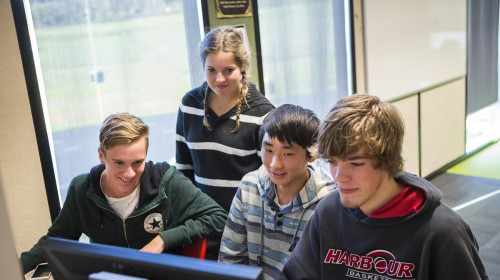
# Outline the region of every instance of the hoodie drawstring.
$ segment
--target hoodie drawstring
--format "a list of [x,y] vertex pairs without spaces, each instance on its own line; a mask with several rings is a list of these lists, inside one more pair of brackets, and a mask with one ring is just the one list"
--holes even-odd
[[[261,222],[260,227],[261,235],[260,254],[257,258],[257,264],[260,268],[261,267],[263,262],[262,260],[263,256],[264,240],[264,231],[263,227],[264,221],[264,200],[262,200],[261,215]],[[304,215],[310,205],[306,208],[303,208],[302,211],[301,218],[300,216],[299,222],[295,230],[295,232],[292,239],[291,238],[291,242],[289,242],[290,246],[288,250],[290,252],[292,252],[295,247],[297,243],[295,240],[297,236]]]

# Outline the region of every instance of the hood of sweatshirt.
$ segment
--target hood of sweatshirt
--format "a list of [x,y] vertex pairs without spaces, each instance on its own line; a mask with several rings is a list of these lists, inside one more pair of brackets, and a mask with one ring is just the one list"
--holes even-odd
[[[318,161],[313,162],[308,164],[308,170],[311,176],[304,186],[293,200],[290,206],[287,207],[281,211],[282,213],[293,212],[306,208],[314,204],[335,190],[333,181],[326,171],[320,167]],[[273,208],[278,208],[275,202],[276,193],[275,189],[275,185],[271,180],[269,175],[264,165],[261,165],[258,171],[258,185],[257,187],[261,196],[267,204]]]
[[423,206],[418,212],[401,217],[385,218],[374,218],[366,216],[359,208],[349,209],[343,208],[349,211],[358,218],[361,222],[369,224],[378,225],[393,225],[402,223],[417,216],[421,215],[426,212],[432,210],[439,205],[442,197],[442,193],[431,183],[423,178],[413,174],[406,172],[402,172],[396,179],[403,182],[408,185],[421,189],[425,194],[425,201]]

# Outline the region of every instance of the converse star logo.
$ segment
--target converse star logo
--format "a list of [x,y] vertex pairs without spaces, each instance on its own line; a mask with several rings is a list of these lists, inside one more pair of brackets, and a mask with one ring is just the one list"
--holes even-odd
[[144,229],[149,233],[158,233],[164,230],[163,218],[161,214],[159,213],[152,213],[147,216],[144,221]]

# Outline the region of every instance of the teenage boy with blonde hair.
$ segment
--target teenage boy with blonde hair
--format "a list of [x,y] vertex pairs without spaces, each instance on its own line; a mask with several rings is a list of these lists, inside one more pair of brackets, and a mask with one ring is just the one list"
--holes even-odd
[[206,237],[220,234],[223,230],[227,214],[218,204],[193,185],[191,181],[166,162],[158,163],[146,162],[149,128],[140,118],[126,113],[110,115],[102,124],[99,137],[100,141],[98,153],[101,164],[92,168],[89,173],[77,176],[71,182],[65,202],[58,216],[48,231],[29,252],[23,252],[20,259],[25,273],[33,269],[36,265],[45,261],[42,251],[42,245],[48,237],[55,237],[78,240],[83,233],[89,237],[91,242],[140,249],[147,252],[159,253],[163,252],[180,253],[183,246]]
[[233,200],[221,243],[219,261],[229,263],[244,264],[263,267],[264,279],[274,279],[280,275],[282,267],[301,236],[305,225],[314,211],[318,202],[333,191],[333,183],[327,172],[323,170],[315,160],[317,135],[320,121],[312,111],[298,106],[286,104],[271,111],[264,120],[259,132],[260,143],[262,144],[262,159],[263,165],[257,170],[249,173],[244,176]]
[[454,211],[440,202],[441,192],[429,182],[415,175],[403,172],[402,145],[405,126],[398,110],[392,105],[381,101],[375,96],[357,94],[341,99],[330,111],[320,128],[318,153],[320,157],[327,160],[338,191],[322,200],[310,220],[299,243],[284,267],[283,279],[469,279],[489,279],[478,254],[478,244],[468,224]]

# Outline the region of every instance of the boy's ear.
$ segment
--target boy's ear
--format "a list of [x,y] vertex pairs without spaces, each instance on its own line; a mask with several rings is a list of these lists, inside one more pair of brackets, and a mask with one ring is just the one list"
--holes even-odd
[[318,157],[318,149],[317,145],[312,145],[314,146],[309,147],[307,150],[310,155],[309,159],[308,157],[308,162],[312,162],[316,160]]
[[105,157],[103,152],[99,146],[98,151],[99,159],[102,164],[105,164]]

